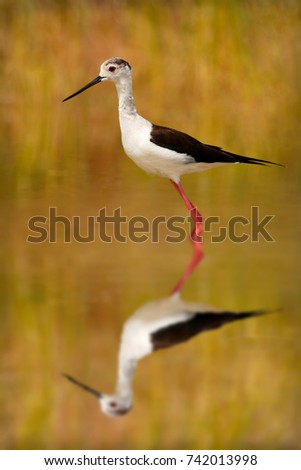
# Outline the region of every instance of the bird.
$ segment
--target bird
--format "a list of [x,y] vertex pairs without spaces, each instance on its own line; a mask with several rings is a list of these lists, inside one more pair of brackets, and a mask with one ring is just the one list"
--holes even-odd
[[158,125],[152,123],[137,113],[132,90],[132,67],[127,61],[119,57],[112,57],[101,64],[99,75],[94,79],[74,93],[65,98],[63,102],[67,101],[100,82],[111,81],[116,85],[118,97],[119,120],[121,132],[122,143],[125,153],[142,169],[149,173],[158,175],[169,179],[182,198],[190,214],[194,224],[190,237],[194,249],[193,256],[182,277],[172,292],[180,291],[186,281],[203,257],[202,228],[202,216],[196,207],[187,196],[180,181],[182,174],[196,172],[231,163],[242,163],[260,165],[282,165],[265,160],[248,157],[229,152],[217,146],[205,144],[185,133],[171,128]]
[[237,312],[225,310],[219,310],[208,305],[184,301],[178,292],[158,300],[148,302],[139,307],[125,322],[122,331],[119,350],[117,382],[115,393],[111,395],[105,394],[79,381],[69,374],[61,374],[69,381],[96,397],[99,401],[102,412],[107,416],[117,418],[127,413],[132,409],[133,401],[132,381],[136,366],[139,360],[157,350],[170,347],[186,341],[203,332],[219,328],[225,324],[239,320],[255,317],[270,312],[266,309]]

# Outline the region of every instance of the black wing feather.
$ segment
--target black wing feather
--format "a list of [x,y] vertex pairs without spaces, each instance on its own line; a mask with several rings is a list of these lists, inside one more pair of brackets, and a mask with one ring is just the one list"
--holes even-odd
[[159,146],[181,153],[186,154],[192,157],[194,161],[188,161],[187,164],[192,163],[244,163],[262,165],[270,165],[284,166],[282,165],[265,160],[257,159],[228,152],[219,147],[203,143],[185,133],[166,127],[155,125],[153,123],[152,128],[150,141]]
[[153,349],[155,350],[169,347],[188,340],[194,336],[202,332],[218,328],[227,323],[264,314],[268,311],[262,310],[255,310],[257,311],[241,312],[237,313],[225,311],[226,312],[211,312],[197,313],[189,320],[167,326],[156,331],[151,334],[151,340],[153,345]]

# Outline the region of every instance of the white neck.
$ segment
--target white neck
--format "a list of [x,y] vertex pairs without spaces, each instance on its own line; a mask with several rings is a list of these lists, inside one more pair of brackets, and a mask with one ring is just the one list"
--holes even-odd
[[116,396],[124,402],[130,405],[132,402],[132,380],[133,376],[136,366],[136,360],[130,359],[131,360],[125,359],[120,359],[119,366],[117,383],[116,388]]
[[131,76],[126,78],[122,78],[115,82],[116,87],[118,96],[119,106],[119,111],[120,115],[136,116],[136,110],[132,90],[132,80]]

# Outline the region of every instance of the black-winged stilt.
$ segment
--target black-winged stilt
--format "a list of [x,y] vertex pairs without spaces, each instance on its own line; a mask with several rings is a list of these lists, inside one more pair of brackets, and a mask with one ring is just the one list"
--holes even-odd
[[125,322],[122,332],[119,353],[118,375],[115,395],[108,395],[98,391],[80,382],[67,374],[63,374],[67,379],[98,398],[100,402],[101,409],[107,416],[118,417],[128,412],[132,407],[132,379],[138,361],[158,349],[170,347],[185,341],[202,332],[218,328],[227,323],[264,314],[266,310],[256,310],[245,312],[220,311],[207,305],[187,302],[182,300],[178,292],[166,298],[144,304]]
[[166,127],[155,125],[138,114],[135,107],[132,89],[132,75],[130,63],[120,58],[114,57],[104,62],[100,67],[100,73],[97,77],[79,90],[62,101],[66,101],[94,85],[100,82],[109,80],[114,82],[117,89],[119,104],[119,117],[123,147],[127,155],[140,167],[147,172],[156,174],[170,179],[184,201],[195,224],[191,237],[194,248],[194,254],[182,277],[176,286],[174,292],[180,291],[188,277],[203,257],[203,252],[201,240],[202,228],[202,216],[186,195],[179,179],[183,174],[200,171],[230,163],[242,163],[262,165],[281,165],[264,160],[247,157],[228,152],[219,147],[205,144],[190,136],[185,133]]

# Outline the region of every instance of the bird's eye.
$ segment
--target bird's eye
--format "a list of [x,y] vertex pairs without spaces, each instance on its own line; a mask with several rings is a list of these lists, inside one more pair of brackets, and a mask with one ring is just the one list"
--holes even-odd
[[117,404],[116,402],[112,401],[109,403],[109,406],[112,408],[116,408]]
[[111,72],[114,72],[116,69],[116,67],[114,66],[110,66],[108,70]]

